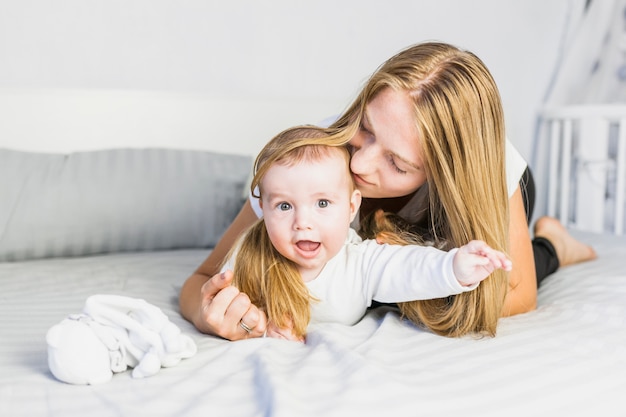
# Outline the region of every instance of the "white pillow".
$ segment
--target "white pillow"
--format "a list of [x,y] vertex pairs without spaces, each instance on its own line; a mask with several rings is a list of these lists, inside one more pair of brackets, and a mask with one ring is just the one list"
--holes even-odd
[[0,149],[0,261],[16,261],[39,258],[77,256],[114,252],[160,250],[180,248],[208,248],[215,245],[240,208],[245,197],[243,189],[247,182],[252,163],[251,158],[246,156],[197,151],[162,149],[123,149],[83,152],[64,155],[35,153]]

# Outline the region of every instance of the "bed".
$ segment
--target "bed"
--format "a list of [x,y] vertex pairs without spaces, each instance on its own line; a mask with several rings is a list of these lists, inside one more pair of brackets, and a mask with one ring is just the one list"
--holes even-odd
[[[179,315],[177,298],[182,283],[207,255],[243,201],[254,148],[286,125],[306,122],[304,112],[319,120],[323,111],[335,112],[332,102],[302,109],[283,118],[279,127],[262,123],[277,109],[268,104],[245,131],[233,133],[222,114],[192,131],[162,116],[177,108],[180,122],[189,123],[204,110],[221,108],[199,97],[167,97],[176,103],[146,110],[143,119],[128,116],[136,106],[102,106],[103,101],[137,104],[143,100],[159,103],[163,97],[137,96],[103,97],[101,92],[63,94],[0,93],[3,117],[0,164],[0,416],[319,416],[423,415],[427,416],[576,415],[625,415],[622,397],[626,387],[626,242],[625,236],[578,231],[572,232],[597,248],[598,260],[564,268],[546,279],[539,292],[537,311],[500,320],[497,337],[449,339],[415,328],[390,307],[374,308],[355,326],[327,325],[310,332],[306,345],[267,338],[232,342],[201,334]],[[75,385],[59,382],[49,371],[45,337],[48,329],[72,313],[80,312],[87,298],[95,294],[113,294],[143,299],[161,309],[197,346],[197,354],[148,378],[134,379],[129,372],[117,373],[107,384]],[[147,138],[129,144],[126,140],[74,140],[55,145],[41,139],[73,137],[122,134],[135,137],[141,132],[137,119],[149,125]],[[244,152],[226,135],[250,135],[260,129],[259,143],[249,143]],[[90,118],[88,123],[71,119],[72,111]],[[21,138],[41,134],[39,143]],[[133,127],[130,133],[120,128],[125,122]],[[181,136],[158,142],[174,132]],[[145,146],[156,139],[157,147]],[[55,111],[56,117],[41,117]],[[183,136],[194,136],[191,144]],[[228,138],[210,141],[206,137]]]

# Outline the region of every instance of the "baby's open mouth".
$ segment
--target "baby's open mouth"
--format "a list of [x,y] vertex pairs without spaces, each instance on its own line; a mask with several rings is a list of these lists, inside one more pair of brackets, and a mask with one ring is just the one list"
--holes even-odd
[[314,251],[318,249],[320,245],[320,243],[306,240],[302,240],[297,242],[296,245],[300,250],[305,251]]

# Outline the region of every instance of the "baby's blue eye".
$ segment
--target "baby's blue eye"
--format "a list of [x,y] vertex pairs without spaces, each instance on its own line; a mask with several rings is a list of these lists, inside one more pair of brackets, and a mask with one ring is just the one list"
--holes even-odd
[[329,201],[327,200],[320,200],[318,201],[318,205],[321,209],[322,208],[328,207],[329,203]]
[[280,203],[279,208],[282,211],[286,211],[291,209],[291,205],[289,203],[283,202],[284,203]]

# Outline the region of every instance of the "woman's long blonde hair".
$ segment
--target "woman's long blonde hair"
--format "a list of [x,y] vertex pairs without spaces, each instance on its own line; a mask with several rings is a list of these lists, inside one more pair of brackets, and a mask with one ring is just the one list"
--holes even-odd
[[[271,243],[263,219],[259,219],[242,237],[239,245],[232,249],[236,251],[233,270],[234,276],[233,284],[249,296],[252,302],[266,313],[269,321],[281,328],[293,328],[294,335],[304,338],[310,318],[310,304],[313,300],[297,268],[296,264],[279,253]],[[259,198],[263,193],[261,182],[268,169],[276,164],[291,165],[304,160],[317,160],[327,157],[330,152],[340,152],[344,155],[346,163],[346,175],[350,176],[349,165],[350,155],[345,145],[355,132],[326,129],[306,125],[288,129],[275,136],[261,151],[255,160],[254,169],[255,174],[251,184],[251,192]],[[226,259],[230,259],[233,255],[232,251]]]
[[[414,197],[418,204],[409,220],[414,228],[424,230],[436,246],[448,249],[462,245],[473,239],[481,239],[496,249],[507,252],[509,239],[508,234],[509,213],[505,166],[505,142],[504,119],[500,96],[494,80],[483,62],[474,54],[443,43],[430,42],[412,46],[386,61],[372,76],[354,102],[332,127],[352,132],[360,125],[367,104],[386,88],[407,92],[413,101],[414,119],[423,154],[427,180]],[[508,274],[498,269],[474,291],[441,299],[417,301],[399,304],[405,316],[439,334],[456,337],[470,333],[495,334],[508,286]]]

